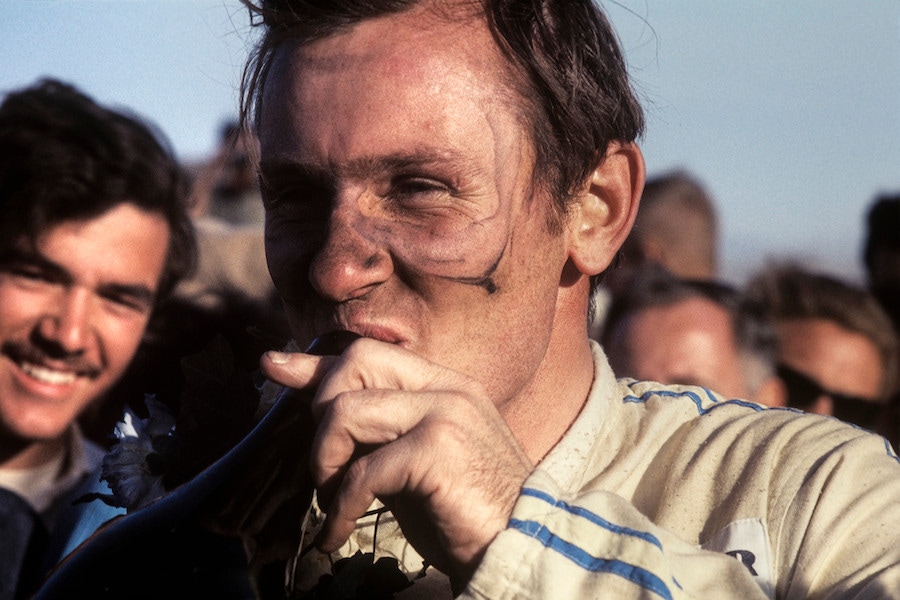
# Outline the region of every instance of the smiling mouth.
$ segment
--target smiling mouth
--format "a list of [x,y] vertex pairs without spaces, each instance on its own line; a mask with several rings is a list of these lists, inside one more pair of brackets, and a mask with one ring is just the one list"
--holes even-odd
[[102,372],[101,365],[89,360],[84,357],[72,356],[60,357],[55,359],[31,345],[21,342],[9,341],[0,345],[0,355],[11,361],[25,374],[34,380],[44,384],[61,386],[73,384],[78,378],[96,379]]
[[70,371],[61,371],[26,362],[21,362],[20,369],[31,377],[43,383],[54,385],[66,385],[74,383],[78,376],[77,373]]

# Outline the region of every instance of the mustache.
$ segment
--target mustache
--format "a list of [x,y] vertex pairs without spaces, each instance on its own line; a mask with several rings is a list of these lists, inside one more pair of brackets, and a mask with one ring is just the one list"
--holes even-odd
[[0,352],[18,362],[25,362],[58,370],[66,370],[74,372],[80,376],[95,378],[101,374],[102,366],[81,356],[73,355],[66,356],[61,353],[54,353],[46,351],[31,343],[19,340],[5,341],[0,348]]

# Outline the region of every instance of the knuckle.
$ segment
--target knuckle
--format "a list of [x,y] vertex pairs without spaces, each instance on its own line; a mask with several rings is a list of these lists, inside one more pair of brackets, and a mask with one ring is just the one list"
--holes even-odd
[[439,442],[441,447],[446,448],[466,448],[469,437],[469,427],[463,422],[449,416],[447,417],[437,417],[429,419],[428,426],[432,436]]
[[320,433],[315,439],[310,453],[309,462],[310,473],[314,481],[317,486],[321,485],[326,482],[332,473],[332,469],[326,467],[323,458],[323,442],[324,436]]
[[343,422],[353,415],[354,411],[353,407],[354,403],[352,394],[345,392],[340,392],[331,400],[328,412],[332,421]]
[[353,491],[362,486],[370,472],[371,466],[370,461],[367,456],[363,456],[349,464],[344,477],[343,486],[349,491]]
[[377,344],[374,340],[367,338],[359,338],[350,343],[344,351],[343,350],[342,356],[345,360],[353,362],[361,359],[371,352],[373,344]]

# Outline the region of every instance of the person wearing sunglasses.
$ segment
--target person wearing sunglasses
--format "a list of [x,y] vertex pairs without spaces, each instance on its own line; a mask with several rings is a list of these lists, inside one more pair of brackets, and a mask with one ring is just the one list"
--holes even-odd
[[883,433],[881,423],[887,401],[897,386],[898,341],[888,316],[872,295],[864,289],[830,276],[812,272],[795,265],[777,265],[760,272],[748,283],[748,293],[768,307],[776,322],[779,341],[777,373],[787,388],[788,405],[809,412],[833,416],[856,425]]

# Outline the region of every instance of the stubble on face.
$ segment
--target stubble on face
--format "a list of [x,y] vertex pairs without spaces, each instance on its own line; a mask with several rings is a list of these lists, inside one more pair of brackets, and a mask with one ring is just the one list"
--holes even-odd
[[[422,356],[478,377],[500,397],[516,396],[541,367],[555,319],[557,294],[567,253],[561,232],[549,232],[549,199],[535,193],[533,182],[534,153],[519,109],[510,108],[516,96],[506,83],[505,61],[482,20],[449,25],[431,14],[411,13],[364,23],[338,35],[301,47],[282,46],[274,60],[263,98],[260,128],[262,178],[267,204],[267,250],[272,277],[287,304],[295,335],[310,337],[339,326],[361,327],[376,324]],[[337,291],[327,277],[315,275],[325,265],[331,273],[346,274],[350,268],[369,277],[351,294]]]

